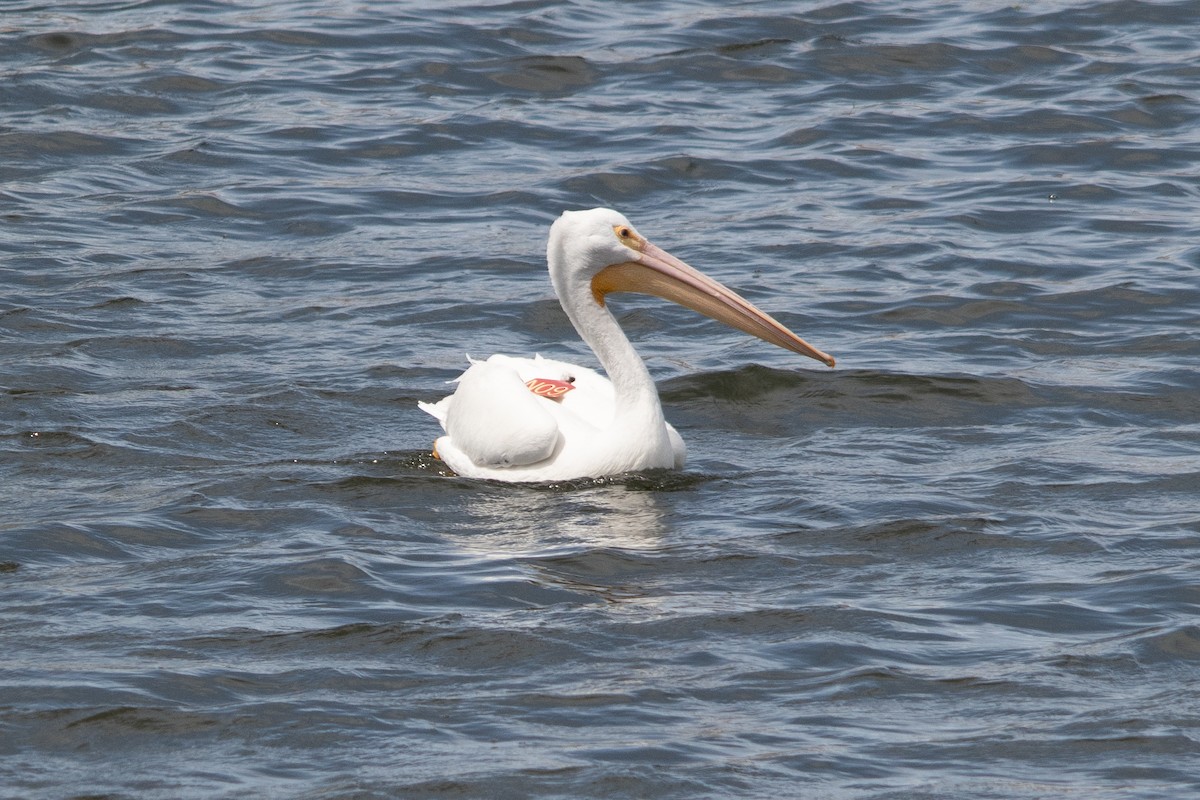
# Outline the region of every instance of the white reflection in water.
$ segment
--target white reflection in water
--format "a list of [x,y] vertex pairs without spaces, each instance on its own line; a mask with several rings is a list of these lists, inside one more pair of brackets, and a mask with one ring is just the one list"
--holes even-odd
[[648,551],[660,548],[669,529],[661,495],[620,485],[600,485],[593,488],[570,491],[500,487],[477,492],[466,499],[464,510],[469,517],[451,539],[468,551],[505,558],[546,556],[588,548],[601,547]]

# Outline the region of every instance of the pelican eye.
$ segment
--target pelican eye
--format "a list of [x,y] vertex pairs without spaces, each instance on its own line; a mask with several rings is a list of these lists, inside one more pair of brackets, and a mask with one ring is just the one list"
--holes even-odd
[[629,225],[617,225],[612,228],[621,243],[630,248],[640,252],[644,244],[644,241]]

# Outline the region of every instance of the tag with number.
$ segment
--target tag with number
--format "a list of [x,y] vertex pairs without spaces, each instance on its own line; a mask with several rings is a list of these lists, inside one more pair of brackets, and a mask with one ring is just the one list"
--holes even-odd
[[549,379],[535,379],[528,380],[525,385],[536,395],[557,401],[561,401],[565,394],[575,388],[573,384],[569,382]]

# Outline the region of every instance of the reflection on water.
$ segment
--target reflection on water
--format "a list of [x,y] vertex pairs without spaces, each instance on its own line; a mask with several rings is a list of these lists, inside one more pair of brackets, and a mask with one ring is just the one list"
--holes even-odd
[[662,547],[672,531],[660,495],[652,491],[625,486],[614,481],[587,488],[514,488],[501,485],[490,486],[466,495],[457,525],[462,531],[452,538],[461,547],[469,551],[506,558],[538,557],[593,548],[612,548],[652,551]]

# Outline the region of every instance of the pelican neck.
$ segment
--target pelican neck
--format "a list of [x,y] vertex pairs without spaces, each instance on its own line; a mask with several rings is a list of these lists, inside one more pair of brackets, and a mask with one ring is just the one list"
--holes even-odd
[[591,348],[613,385],[615,400],[615,418],[627,418],[632,415],[647,415],[649,423],[661,425],[663,418],[656,386],[644,362],[610,310],[588,297],[579,302],[563,306],[581,338]]

